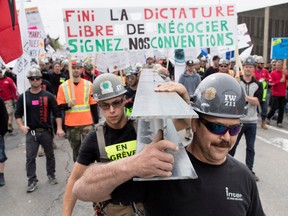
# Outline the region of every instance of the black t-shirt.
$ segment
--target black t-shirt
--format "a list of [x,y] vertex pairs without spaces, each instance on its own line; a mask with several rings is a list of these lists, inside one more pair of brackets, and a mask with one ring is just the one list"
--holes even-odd
[[221,165],[211,165],[203,163],[195,158],[189,152],[188,155],[198,175],[198,179],[174,180],[143,182],[135,182],[129,181],[115,189],[112,194],[112,199],[119,202],[135,200],[143,202],[145,210],[145,216],[173,216],[177,215],[182,216],[213,216],[217,215],[226,216],[264,216],[264,214],[260,200],[256,183],[251,173],[246,166],[228,155],[226,161]]
[[129,87],[127,87],[127,92],[125,93],[126,101],[125,107],[128,108],[132,108],[134,103],[136,92],[136,90],[133,90]]
[[54,95],[55,95],[54,91],[51,84],[48,80],[44,79],[42,79],[42,84],[41,82],[42,88],[42,89],[47,91]]
[[220,70],[213,68],[215,67],[210,66],[210,67],[206,69],[204,76],[204,78],[205,78],[210,75],[219,71]]
[[[115,160],[135,154],[136,148],[136,133],[132,123],[130,119],[122,129],[114,129],[105,124],[104,129],[103,127],[105,142],[106,146],[110,147],[106,150],[110,153],[108,156],[110,160]],[[96,161],[100,162],[100,156],[98,144],[96,136],[96,132],[95,129],[92,129],[85,138],[81,145],[77,159],[77,162],[83,165],[87,166],[92,163]]]
[[51,77],[50,78],[50,82],[52,86],[53,90],[56,96],[58,92],[58,89],[59,85],[60,85],[68,79],[68,78],[65,74],[61,73],[60,74],[52,73],[48,75]]
[[0,128],[0,135],[3,136],[5,135],[8,130],[8,115],[7,110],[5,106],[5,104],[2,98],[0,96],[0,111],[1,115]]
[[[29,90],[25,92],[26,101],[26,105],[27,125],[31,128],[29,129],[44,128],[52,128],[51,121],[51,113],[52,111],[54,117],[57,118],[61,118],[61,112],[59,111],[57,103],[55,97],[50,93],[44,90],[42,90],[37,94],[32,94]],[[15,118],[21,118],[24,114],[23,98],[23,94],[21,94],[18,99],[17,101],[15,113]]]

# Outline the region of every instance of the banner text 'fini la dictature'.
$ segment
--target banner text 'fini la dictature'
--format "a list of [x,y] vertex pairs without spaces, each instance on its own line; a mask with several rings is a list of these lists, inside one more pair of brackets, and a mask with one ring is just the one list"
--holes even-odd
[[64,9],[63,12],[66,38],[71,54],[106,52],[152,50],[172,48],[177,49],[207,47],[234,47],[237,40],[237,15],[234,4],[217,6],[182,7],[124,8]]

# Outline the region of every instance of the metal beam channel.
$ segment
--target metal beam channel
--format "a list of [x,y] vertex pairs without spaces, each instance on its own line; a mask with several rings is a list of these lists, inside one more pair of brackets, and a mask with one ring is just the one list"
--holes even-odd
[[197,174],[188,156],[184,146],[182,143],[180,138],[175,128],[171,119],[167,119],[165,123],[163,119],[138,119],[137,136],[137,148],[136,153],[140,152],[144,147],[146,145],[151,143],[158,130],[161,129],[163,130],[164,139],[172,142],[179,146],[178,152],[168,151],[173,155],[175,160],[172,172],[172,176],[168,177],[139,178],[133,178],[134,181],[146,181],[169,180],[190,179],[194,179],[198,178]]
[[141,73],[136,95],[134,103],[131,117],[140,118],[195,118],[199,116],[194,112],[191,106],[190,106],[175,92],[155,92],[155,88],[160,84],[165,82],[157,73],[152,72],[152,70],[145,70],[141,72]]
[[141,74],[134,103],[132,114],[131,116],[137,119],[137,146],[136,153],[140,152],[146,144],[150,144],[159,129],[163,129],[163,139],[169,140],[179,146],[179,150],[176,152],[169,151],[169,153],[173,154],[175,161],[171,177],[138,178],[134,178],[134,181],[145,181],[166,180],[189,179],[194,179],[198,177],[176,130],[172,121],[172,118],[197,118],[198,116],[190,106],[175,92],[155,92],[154,89],[161,83],[166,82],[156,73],[152,72],[152,70],[143,70]]

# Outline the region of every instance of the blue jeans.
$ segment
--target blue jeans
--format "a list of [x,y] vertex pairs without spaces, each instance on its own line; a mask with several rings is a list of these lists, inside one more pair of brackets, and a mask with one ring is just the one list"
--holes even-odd
[[265,121],[265,120],[267,116],[267,110],[268,104],[267,106],[267,101],[262,101],[261,103],[260,101],[261,113],[261,120],[264,121]]
[[0,163],[2,163],[6,161],[7,159],[7,157],[5,153],[5,145],[4,138],[1,134],[0,136]]
[[257,123],[244,123],[242,128],[238,135],[236,142],[234,146],[229,152],[230,155],[234,156],[236,151],[236,149],[240,141],[243,134],[244,133],[246,141],[246,164],[248,168],[252,171],[254,162],[255,150],[254,146],[255,146],[256,133],[257,127]]

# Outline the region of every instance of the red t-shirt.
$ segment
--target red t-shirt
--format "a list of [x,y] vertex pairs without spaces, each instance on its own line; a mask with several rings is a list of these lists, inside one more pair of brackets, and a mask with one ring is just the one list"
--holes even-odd
[[286,83],[288,79],[288,75],[287,73],[285,82],[280,82],[280,81],[282,77],[282,71],[279,71],[275,70],[270,73],[271,78],[272,92],[272,96],[286,96]]
[[5,101],[11,100],[12,99],[17,100],[18,98],[17,88],[14,82],[13,81],[10,77],[5,77],[2,79],[0,79],[0,97]]

